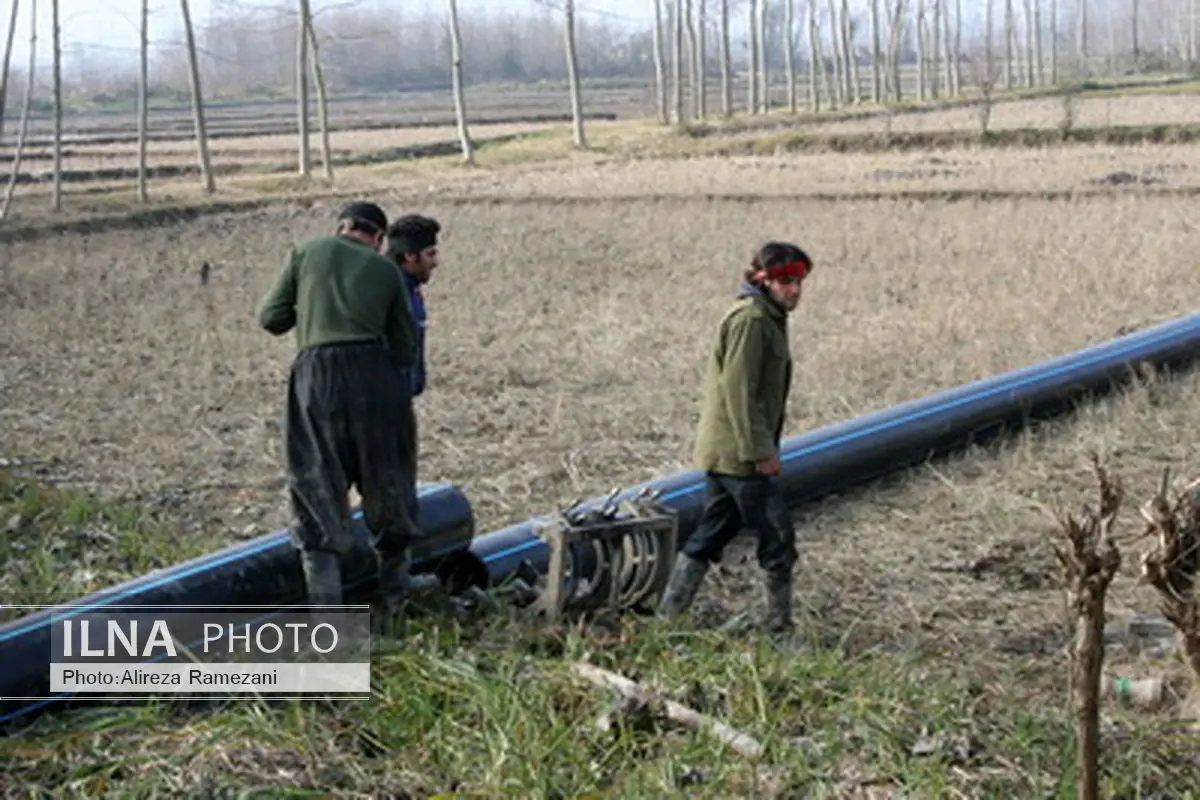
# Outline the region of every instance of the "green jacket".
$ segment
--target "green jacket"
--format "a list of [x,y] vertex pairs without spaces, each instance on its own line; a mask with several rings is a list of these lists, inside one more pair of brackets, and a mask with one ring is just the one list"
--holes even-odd
[[694,450],[696,469],[738,476],[756,475],[754,462],[777,454],[784,425],[787,400],[792,378],[792,362],[789,345],[786,313],[755,287],[744,286],[737,300],[721,321],[708,360],[702,407]]
[[297,345],[300,350],[327,344],[378,340],[395,352],[399,366],[412,366],[416,360],[416,337],[407,289],[400,271],[392,261],[350,237],[330,235],[313,238],[295,246],[290,250],[275,281],[261,301],[258,310],[259,325],[277,337],[295,328]]

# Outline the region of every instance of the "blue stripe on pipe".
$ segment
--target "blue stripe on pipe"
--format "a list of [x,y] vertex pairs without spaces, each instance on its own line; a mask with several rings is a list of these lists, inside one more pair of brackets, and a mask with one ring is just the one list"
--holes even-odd
[[[1046,372],[1041,372],[933,406],[927,409],[912,412],[892,420],[886,421],[789,452],[780,458],[783,463],[872,434],[912,422],[934,414],[941,413],[974,401],[1060,375],[1083,366],[1087,366],[1178,335],[1178,328],[1161,334],[1133,342],[1123,348],[1110,349],[1081,361],[1075,361]],[[485,563],[490,563],[543,544],[539,539],[534,539],[482,558]],[[703,480],[664,494],[660,499],[667,501],[694,493],[704,486]]]
[[[125,598],[132,597],[175,580],[203,572],[247,556],[263,552],[271,548],[290,543],[288,538],[273,542],[265,542],[257,546],[179,571],[166,574],[141,586],[126,590],[105,600],[84,606],[78,606],[73,613],[62,615],[64,619],[89,610],[111,604]],[[49,623],[45,621],[32,623],[0,636],[0,643]],[[448,484],[432,484],[418,490],[418,497],[433,493],[439,489],[448,488]],[[362,515],[361,508],[351,515],[352,519],[359,519]]]

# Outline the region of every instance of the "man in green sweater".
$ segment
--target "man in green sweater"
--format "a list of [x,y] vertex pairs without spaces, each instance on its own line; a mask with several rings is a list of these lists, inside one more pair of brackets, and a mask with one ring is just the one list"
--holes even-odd
[[429,579],[417,580],[408,575],[410,543],[421,534],[416,524],[414,433],[411,372],[416,360],[416,340],[406,285],[397,267],[380,252],[389,221],[376,204],[361,202],[343,208],[334,234],[312,238],[293,247],[258,309],[259,325],[276,337],[294,330],[298,351],[290,371],[285,419],[285,442],[291,501],[295,522],[291,538],[300,551],[310,603],[342,603],[341,561],[352,545],[349,523],[348,490],[353,484],[362,497],[363,516],[379,555],[382,589],[403,592],[426,588]]
[[776,479],[781,470],[779,451],[792,375],[787,319],[801,299],[801,283],[813,270],[812,260],[796,245],[772,242],[762,246],[745,272],[735,302],[721,320],[709,358],[694,455],[697,467],[706,474],[706,505],[696,529],[680,549],[658,612],[665,617],[680,614],[689,609],[711,564],[719,561],[725,548],[745,527],[757,535],[757,559],[766,576],[768,611],[766,627],[773,632],[788,632],[793,628],[792,607],[793,570],[797,557],[793,524]]

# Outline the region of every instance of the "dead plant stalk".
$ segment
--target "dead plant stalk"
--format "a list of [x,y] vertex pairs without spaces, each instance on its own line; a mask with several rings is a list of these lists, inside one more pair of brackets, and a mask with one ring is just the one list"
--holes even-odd
[[1167,498],[1170,472],[1168,467],[1163,473],[1158,492],[1139,509],[1146,524],[1144,536],[1157,535],[1154,546],[1142,556],[1142,576],[1160,594],[1160,611],[1176,628],[1193,675],[1200,681],[1200,605],[1195,594],[1196,573],[1200,565],[1200,480],[1194,481],[1182,490],[1173,504]]
[[1069,514],[1060,516],[1059,521],[1069,546],[1065,548],[1056,544],[1054,549],[1064,571],[1074,630],[1071,663],[1072,702],[1077,730],[1078,796],[1081,800],[1095,800],[1099,795],[1099,703],[1104,652],[1103,638],[1106,594],[1120,566],[1120,555],[1112,535],[1112,529],[1123,498],[1123,492],[1119,480],[1100,465],[1098,457],[1092,454],[1091,467],[1099,485],[1099,509],[1085,508],[1081,520]]

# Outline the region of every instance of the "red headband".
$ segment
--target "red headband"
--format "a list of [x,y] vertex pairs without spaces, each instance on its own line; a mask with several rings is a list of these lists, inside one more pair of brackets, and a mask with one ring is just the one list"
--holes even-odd
[[777,280],[787,278],[795,278],[801,280],[805,278],[811,269],[811,264],[805,260],[801,259],[797,259],[786,263],[774,266],[768,269],[760,270],[760,274],[768,280]]

